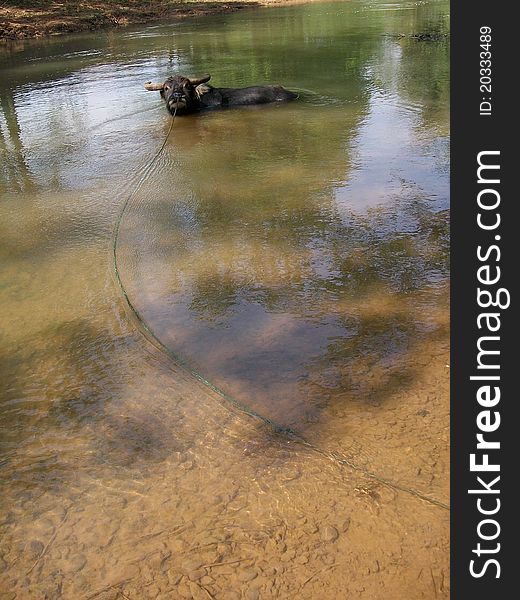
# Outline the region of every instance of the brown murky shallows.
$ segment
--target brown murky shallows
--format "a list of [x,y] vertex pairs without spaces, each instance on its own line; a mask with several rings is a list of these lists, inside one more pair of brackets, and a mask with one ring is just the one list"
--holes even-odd
[[[2,496],[1,593],[4,598],[180,598],[434,599],[449,595],[448,382],[448,42],[419,42],[407,34],[446,31],[447,2],[356,2],[293,6],[166,26],[18,44],[2,54],[0,86],[2,374],[1,455]],[[157,95],[142,91],[142,82],[173,72],[211,72],[216,85],[280,82],[301,92],[300,100],[290,105],[218,112],[177,119],[163,153],[143,180],[143,169],[163,141],[171,122]],[[113,231],[124,202],[139,184],[122,217],[117,255],[121,279],[141,321],[129,312],[113,274]]]

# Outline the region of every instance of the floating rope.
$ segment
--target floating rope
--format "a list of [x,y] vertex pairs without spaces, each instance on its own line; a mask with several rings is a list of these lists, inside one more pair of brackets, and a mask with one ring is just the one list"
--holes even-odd
[[289,427],[280,424],[259,413],[247,405],[235,399],[207,379],[200,373],[187,364],[185,360],[164,344],[146,322],[131,300],[122,280],[118,264],[118,246],[122,221],[130,202],[139,190],[157,160],[162,153],[173,129],[177,112],[176,107],[167,133],[160,147],[144,167],[140,178],[124,202],[118,216],[114,230],[112,246],[113,268],[116,281],[129,311],[137,323],[137,327],[140,332],[149,342],[195,378],[241,412],[259,420],[276,432],[288,436],[297,442],[340,465],[344,465],[390,488],[407,493],[438,507],[449,510],[448,505],[436,499],[425,495],[418,491],[388,480],[351,461],[340,454],[324,450],[311,443],[301,434]]

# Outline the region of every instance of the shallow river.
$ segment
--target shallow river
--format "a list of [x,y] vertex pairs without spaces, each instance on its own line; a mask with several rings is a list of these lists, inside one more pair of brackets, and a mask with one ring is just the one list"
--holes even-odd
[[[6,598],[208,598],[411,599],[448,597],[449,455],[448,373],[449,161],[449,4],[444,1],[393,2],[357,0],[251,10],[171,24],[23,42],[0,48],[0,352],[1,589]],[[196,75],[208,72],[215,87],[279,82],[300,95],[290,104],[209,112],[172,121],[157,94],[143,90],[144,81],[162,81],[172,72]],[[147,168],[168,135],[164,149]],[[121,280],[114,276],[114,255]]]

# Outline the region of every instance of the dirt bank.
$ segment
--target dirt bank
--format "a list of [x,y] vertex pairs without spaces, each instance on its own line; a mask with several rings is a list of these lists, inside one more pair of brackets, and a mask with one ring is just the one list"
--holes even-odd
[[230,12],[252,7],[274,4],[283,4],[284,0],[154,0],[128,0],[124,1],[112,0],[77,2],[63,2],[43,0],[24,0],[20,1],[0,0],[0,40],[20,39],[93,30],[109,27],[118,27],[164,20],[165,21],[225,12]]

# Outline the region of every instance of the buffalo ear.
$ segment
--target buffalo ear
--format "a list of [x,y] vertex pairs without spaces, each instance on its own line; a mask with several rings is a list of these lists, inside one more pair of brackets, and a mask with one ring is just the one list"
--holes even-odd
[[211,91],[211,87],[204,84],[201,84],[195,87],[195,91],[196,95],[199,100],[201,99],[203,95]]
[[190,83],[194,86],[198,86],[199,85],[207,82],[210,80],[211,76],[210,74],[206,74],[198,78],[189,78]]

